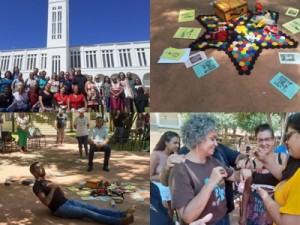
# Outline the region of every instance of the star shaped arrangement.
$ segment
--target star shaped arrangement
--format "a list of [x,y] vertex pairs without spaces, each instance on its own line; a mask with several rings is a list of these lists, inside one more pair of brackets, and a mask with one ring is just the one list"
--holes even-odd
[[225,21],[214,15],[200,15],[196,18],[206,30],[203,35],[194,42],[190,44],[190,48],[194,51],[199,50],[203,51],[209,48],[215,48],[224,51],[228,55],[238,71],[240,75],[247,74],[245,75],[250,75],[252,69],[259,55],[263,49],[288,48],[296,48],[299,43],[277,29],[277,23],[279,16],[279,12],[270,11],[257,13],[253,14],[250,10],[247,14],[235,19],[229,21]]

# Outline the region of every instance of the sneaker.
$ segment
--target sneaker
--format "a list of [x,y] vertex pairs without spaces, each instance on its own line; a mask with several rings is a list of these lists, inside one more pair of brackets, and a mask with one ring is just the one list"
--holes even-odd
[[110,171],[108,167],[109,166],[104,166],[103,169],[104,171],[109,172]]
[[89,172],[93,170],[93,167],[92,166],[88,166],[87,171]]

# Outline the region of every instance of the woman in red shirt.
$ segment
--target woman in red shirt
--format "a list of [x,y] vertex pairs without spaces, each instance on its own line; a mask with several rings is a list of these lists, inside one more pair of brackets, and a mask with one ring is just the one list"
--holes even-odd
[[29,103],[31,108],[31,112],[38,112],[40,107],[39,98],[39,87],[37,83],[33,83],[31,86],[31,87],[28,93],[29,99]]
[[69,97],[66,93],[66,87],[64,86],[62,86],[59,91],[60,92],[55,93],[54,96],[55,105],[57,110],[61,107],[66,107],[68,103],[68,99]]
[[79,93],[79,90],[78,85],[74,85],[73,92],[73,93],[69,95],[68,102],[68,111],[72,111],[73,112],[78,110],[79,109],[84,107],[86,111],[87,109],[87,101],[85,97],[82,93]]

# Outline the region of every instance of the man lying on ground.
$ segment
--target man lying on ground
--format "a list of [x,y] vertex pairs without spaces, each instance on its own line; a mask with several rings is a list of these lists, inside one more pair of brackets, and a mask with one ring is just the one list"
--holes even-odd
[[34,162],[30,167],[30,171],[36,179],[33,187],[33,191],[40,201],[52,211],[53,215],[60,217],[69,218],[82,219],[87,218],[99,223],[107,224],[112,225],[128,225],[133,223],[134,221],[135,205],[129,209],[125,211],[120,211],[102,208],[89,204],[84,203],[76,200],[66,198],[64,193],[58,185],[45,179],[46,172],[43,166],[40,162]]

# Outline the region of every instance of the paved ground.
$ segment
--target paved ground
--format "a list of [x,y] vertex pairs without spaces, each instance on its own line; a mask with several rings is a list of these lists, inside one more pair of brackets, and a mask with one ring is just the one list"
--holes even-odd
[[[269,81],[279,72],[283,73],[296,83],[300,85],[300,65],[283,65],[279,63],[278,52],[299,52],[300,46],[295,49],[291,49],[263,50],[255,64],[254,68],[250,76],[245,75],[240,76],[227,55],[223,51],[211,50],[204,51],[208,57],[213,56],[219,63],[221,67],[204,77],[199,79],[196,76],[192,68],[188,69],[182,64],[156,64],[164,49],[168,47],[183,48],[187,48],[192,41],[172,38],[179,26],[194,27],[201,27],[197,21],[182,23],[177,23],[178,15],[180,9],[196,9],[196,15],[203,14],[213,14],[213,10],[210,4],[211,0],[175,0],[171,1],[151,0],[151,102],[151,112],[195,112],[199,111],[210,112],[230,112],[249,111],[253,112],[292,111],[298,111],[300,102],[300,96],[299,92],[291,101],[269,84]],[[265,10],[269,9],[280,13],[279,24],[281,25],[295,18],[286,16],[285,13],[289,7],[299,8],[299,0],[278,0],[274,1],[260,0]],[[299,42],[300,38],[300,33],[293,35],[281,26],[278,28]],[[252,10],[256,1],[249,1],[247,2]],[[206,30],[202,29],[201,34]]]
[[[77,141],[73,138],[68,137],[66,140],[67,144],[60,146],[55,145],[55,141],[54,137],[47,137],[47,147],[42,146],[42,149],[30,149],[29,153],[23,154],[15,150],[11,153],[0,154],[0,224],[22,224],[26,225],[41,224],[69,225],[80,224],[94,224],[86,220],[72,220],[53,217],[48,209],[42,205],[33,193],[31,187],[21,185],[19,181],[15,182],[10,186],[5,186],[4,182],[7,177],[13,177],[21,179],[26,178],[32,178],[28,169],[30,164],[35,161],[45,162],[47,174],[51,174],[50,179],[60,184],[67,197],[73,198],[79,200],[80,197],[67,189],[67,186],[75,185],[92,177],[98,177],[107,180],[120,182],[121,181],[128,182],[137,187],[146,189],[146,191],[141,192],[140,195],[145,201],[139,202],[132,199],[129,194],[125,194],[125,199],[123,204],[116,204],[116,209],[124,210],[128,208],[133,204],[137,204],[137,210],[134,224],[140,225],[149,224],[149,153],[133,151],[114,151],[113,149],[110,164],[111,171],[109,173],[102,171],[103,153],[95,153],[94,170],[88,173],[86,170],[87,159],[79,159],[77,147]],[[90,203],[104,207],[110,207],[110,202],[94,201],[89,201]],[[67,176],[60,177],[54,176],[63,172]]]

